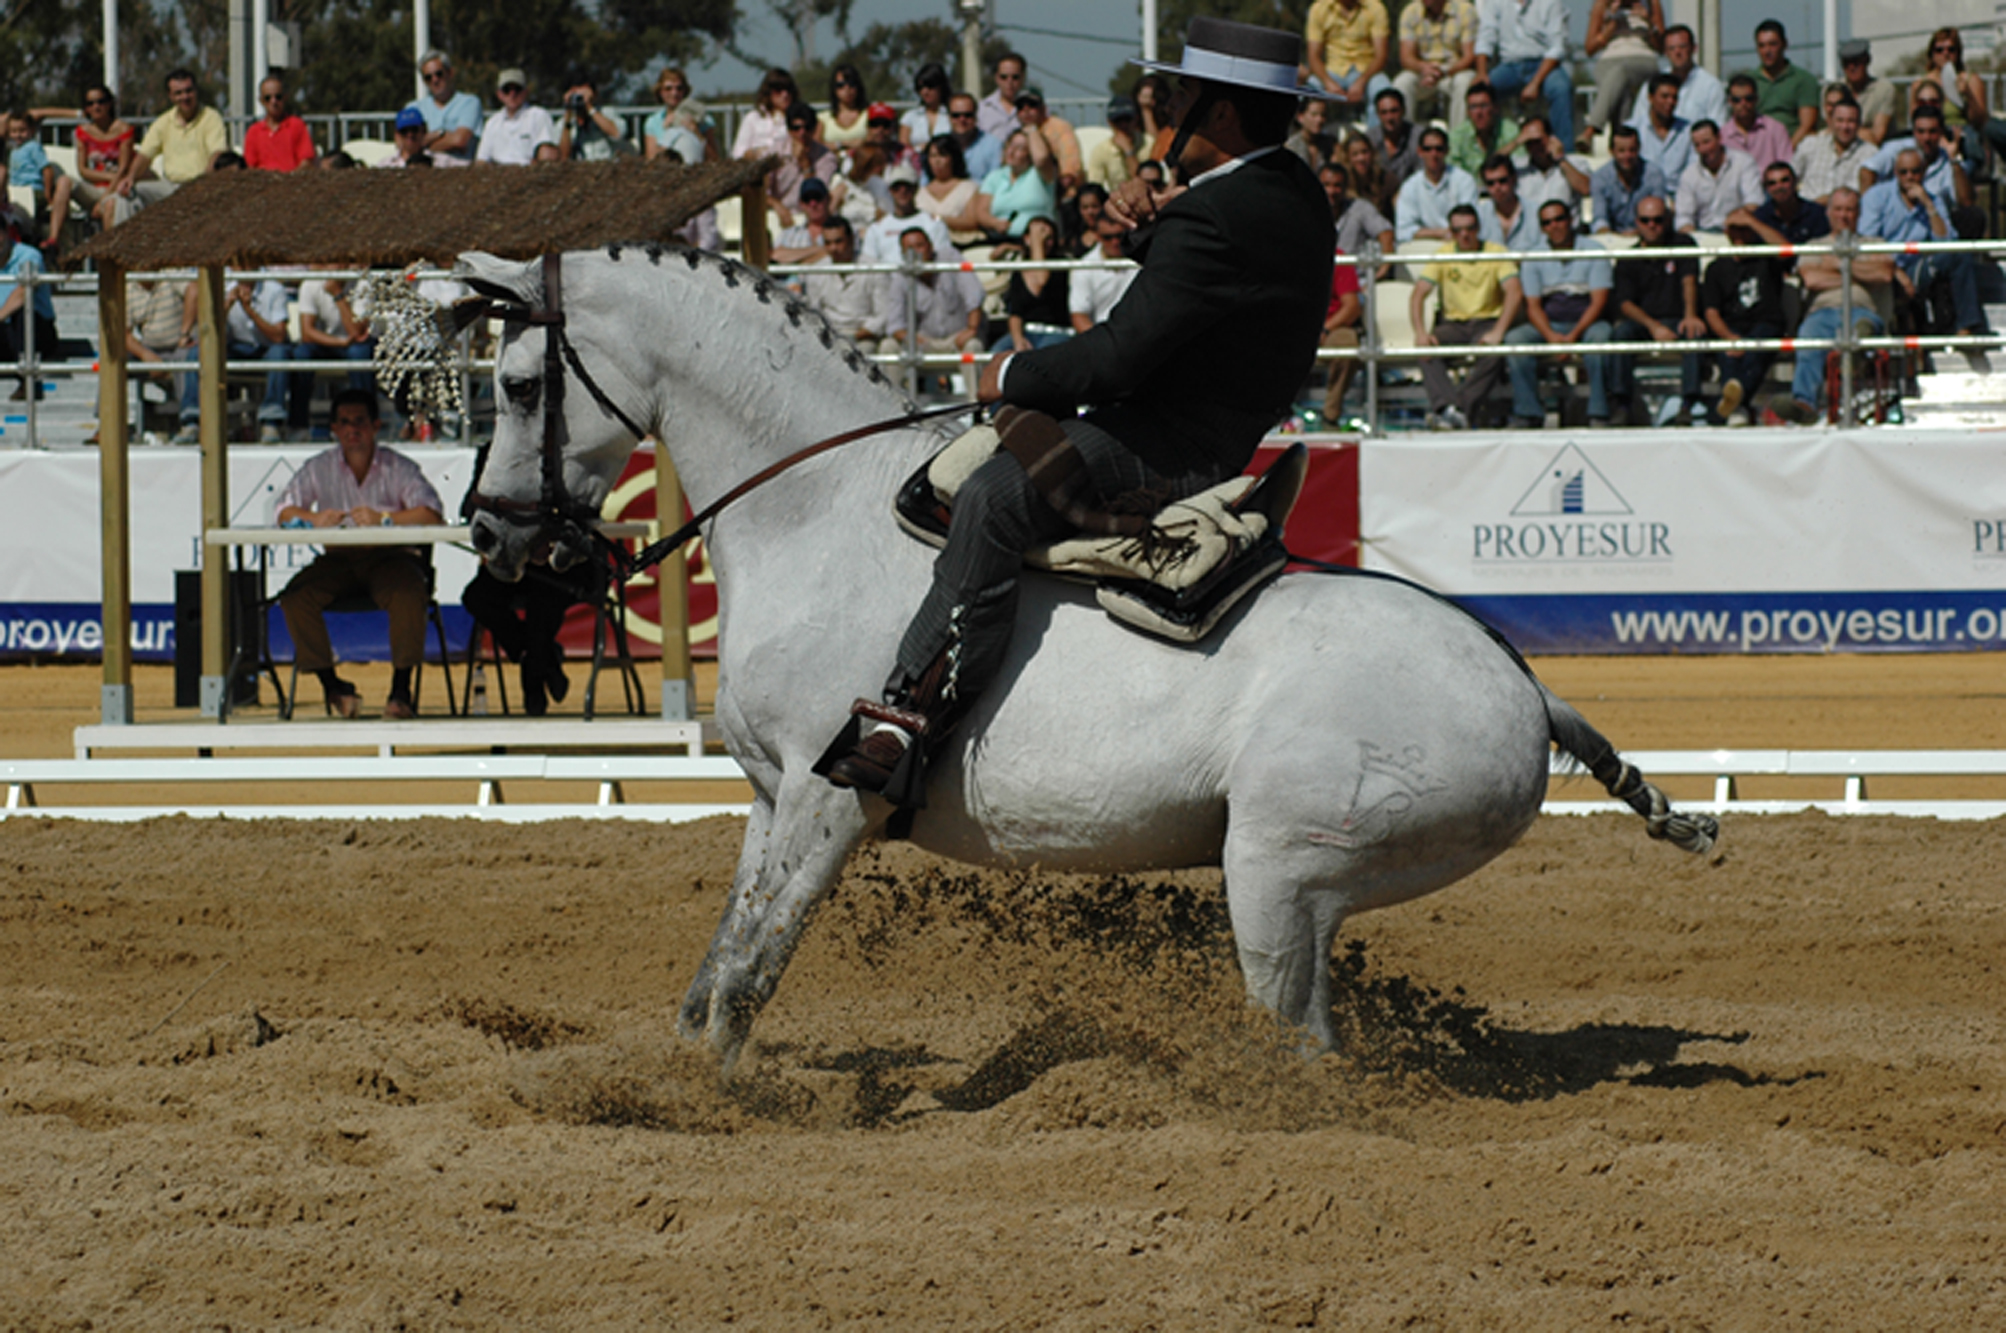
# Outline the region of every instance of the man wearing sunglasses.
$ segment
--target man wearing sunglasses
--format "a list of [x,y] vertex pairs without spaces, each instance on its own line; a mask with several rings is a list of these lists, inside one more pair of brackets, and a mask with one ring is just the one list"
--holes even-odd
[[1543,243],[1537,205],[1528,207],[1518,191],[1518,173],[1510,157],[1501,153],[1492,156],[1483,166],[1481,183],[1485,196],[1475,207],[1483,240],[1499,244],[1505,250],[1522,253],[1539,249]]
[[[1518,266],[1508,259],[1494,262],[1432,263],[1422,266],[1410,297],[1410,316],[1417,346],[1501,345],[1524,304]],[[1504,358],[1477,357],[1460,387],[1454,384],[1442,357],[1421,361],[1432,430],[1469,430],[1471,418],[1504,373]],[[1451,242],[1436,253],[1504,252],[1506,246],[1482,239],[1477,210],[1459,205],[1450,212]],[[1427,308],[1435,291],[1441,291],[1441,311],[1431,329],[1426,320]]]
[[969,178],[979,183],[1001,166],[1002,139],[985,132],[980,126],[978,105],[972,93],[955,92],[948,101],[949,132],[961,146]]
[[1947,150],[1945,120],[1939,107],[1919,99],[1911,117],[1911,135],[1891,138],[1859,171],[1860,187],[1864,197],[1877,184],[1891,181],[1896,157],[1904,151],[1918,151],[1923,159],[1925,181],[1932,194],[1949,199],[1951,207],[1970,207],[1974,202],[1974,194],[1968,175],[1952,153]]
[[506,68],[499,73],[496,90],[501,107],[489,118],[482,132],[475,158],[476,163],[491,165],[528,165],[534,162],[539,145],[557,143],[558,137],[554,122],[544,108],[530,104],[527,97],[526,76],[521,68]]
[[1790,130],[1782,123],[1759,112],[1760,95],[1754,78],[1743,73],[1731,79],[1728,85],[1730,117],[1719,125],[1721,137],[1730,149],[1746,154],[1761,169],[1776,161],[1789,162],[1794,154],[1794,144]]
[[433,50],[420,57],[419,68],[427,93],[407,106],[423,116],[426,132],[422,148],[429,153],[452,158],[462,166],[472,161],[477,137],[483,129],[483,114],[479,99],[470,93],[455,92],[455,71],[449,58],[443,51]]
[[291,171],[313,160],[315,151],[311,136],[303,120],[289,111],[286,87],[282,79],[272,75],[259,84],[259,101],[265,115],[262,120],[252,122],[245,130],[242,152],[248,167],[255,169]]
[[[1507,334],[1505,344],[1562,346],[1610,341],[1610,298],[1613,280],[1611,260],[1598,241],[1576,236],[1572,211],[1559,201],[1549,201],[1541,206],[1537,217],[1544,237],[1540,248],[1553,256],[1523,263],[1521,271],[1527,322]],[[1524,429],[1541,429],[1546,411],[1538,394],[1539,365],[1551,357],[1527,355],[1510,358],[1514,424]],[[1589,425],[1599,428],[1610,425],[1610,376],[1612,357],[1591,355],[1584,358],[1589,382]]]
[[1421,170],[1411,175],[1401,187],[1395,203],[1396,236],[1401,244],[1417,239],[1449,240],[1448,211],[1456,205],[1476,206],[1478,195],[1475,182],[1468,172],[1447,163],[1448,136],[1439,126],[1424,129],[1420,137]]
[[[1894,162],[1894,179],[1876,185],[1863,196],[1859,232],[1896,243],[1938,241],[1958,238],[1950,220],[1952,197],[1930,187],[1921,150],[1911,147],[1900,152]],[[1900,255],[1897,262],[1913,293],[1926,294],[1939,279],[1947,283],[1954,306],[1954,332],[1962,335],[1988,332],[1970,254],[1960,252]],[[1917,131],[1923,128],[1922,116],[1918,113]]]
[[[1708,328],[1700,313],[1697,241],[1672,229],[1671,204],[1661,196],[1647,195],[1638,199],[1634,211],[1639,248],[1691,250],[1694,257],[1618,259],[1612,298],[1617,313],[1612,342],[1667,342],[1705,338]],[[1687,424],[1699,399],[1704,363],[1703,354],[1687,353],[1680,356],[1681,379],[1679,396],[1667,399],[1654,425]],[[1612,356],[1612,397],[1634,407],[1638,401],[1635,394],[1634,355]]]
[[[1826,236],[1832,230],[1825,207],[1800,195],[1795,170],[1787,162],[1775,162],[1763,172],[1763,187],[1767,198],[1759,207],[1739,209],[1729,217],[1729,224],[1741,223],[1751,227],[1768,245],[1802,245]],[[1794,268],[1794,261],[1786,264],[1786,268]]]
[[994,89],[978,106],[978,124],[982,132],[997,139],[999,143],[1018,128],[1017,99],[1027,85],[1028,63],[1024,56],[1015,52],[1008,52],[997,59],[993,73]]

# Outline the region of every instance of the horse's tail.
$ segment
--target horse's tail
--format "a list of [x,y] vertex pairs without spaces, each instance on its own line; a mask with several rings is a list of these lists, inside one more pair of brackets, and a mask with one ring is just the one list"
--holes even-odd
[[1707,814],[1676,811],[1661,791],[1618,754],[1612,744],[1575,709],[1537,681],[1549,720],[1551,738],[1563,752],[1580,762],[1617,799],[1625,803],[1646,820],[1648,835],[1700,855],[1707,852],[1718,838],[1718,821]]

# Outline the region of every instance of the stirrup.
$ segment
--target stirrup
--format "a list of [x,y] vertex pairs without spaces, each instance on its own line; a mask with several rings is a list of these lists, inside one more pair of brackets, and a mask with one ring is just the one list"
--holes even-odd
[[[924,714],[861,697],[853,702],[849,719],[811,769],[837,786],[872,791],[892,804],[906,810],[925,809],[925,753],[929,724]],[[863,724],[866,719],[890,724],[907,732],[913,739],[905,746],[903,755],[880,787],[874,787],[869,780],[859,782],[854,772],[837,773],[839,764],[856,756],[863,739]]]

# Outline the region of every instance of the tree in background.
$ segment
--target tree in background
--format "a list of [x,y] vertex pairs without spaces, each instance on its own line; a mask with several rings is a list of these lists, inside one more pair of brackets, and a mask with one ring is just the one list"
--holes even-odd
[[[79,105],[85,87],[100,81],[103,74],[102,6],[94,0],[44,0],[28,5],[17,0],[0,26],[0,93],[5,105]],[[122,15],[120,88],[122,105],[131,101],[140,109],[165,109],[164,75],[177,62],[162,59],[156,52],[186,49],[192,32],[201,31],[200,0],[183,11],[140,5],[127,7],[136,12]]]
[[[502,68],[521,67],[531,80],[533,99],[553,103],[574,70],[590,70],[609,94],[620,91],[622,78],[653,62],[697,64],[730,39],[740,19],[735,0],[601,0],[589,5],[570,0],[513,0],[505,7],[460,0],[435,0],[431,8],[431,44],[449,53],[456,66],[459,88],[492,103],[495,77]],[[295,0],[293,11],[304,27],[305,66],[293,74],[302,110],[327,112],[348,108],[388,109],[411,101],[415,85],[409,8],[398,0]]]
[[[830,73],[837,64],[856,65],[873,100],[910,101],[914,97],[913,78],[923,65],[936,62],[949,71],[950,82],[958,82],[961,49],[959,31],[942,19],[922,19],[896,24],[873,23],[855,39],[841,24],[837,34],[843,46],[831,60],[813,62],[793,70],[804,95],[820,109],[827,105]],[[986,68],[1011,48],[1008,40],[992,36],[983,42],[982,57]],[[970,89],[980,98],[987,88]],[[752,63],[752,58],[741,54],[740,58]]]

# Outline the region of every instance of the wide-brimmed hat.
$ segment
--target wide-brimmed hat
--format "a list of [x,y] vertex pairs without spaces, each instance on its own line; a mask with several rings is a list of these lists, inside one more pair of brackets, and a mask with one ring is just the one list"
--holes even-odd
[[1298,84],[1297,73],[1303,57],[1303,37],[1298,33],[1209,17],[1195,17],[1188,26],[1180,63],[1138,60],[1130,62],[1147,70],[1297,97],[1308,97],[1331,102],[1341,98],[1317,86]]

